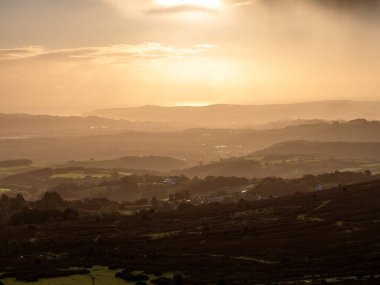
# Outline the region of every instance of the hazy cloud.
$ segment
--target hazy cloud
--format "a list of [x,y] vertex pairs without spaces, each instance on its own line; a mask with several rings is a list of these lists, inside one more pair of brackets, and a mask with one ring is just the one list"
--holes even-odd
[[252,4],[254,2],[251,0],[231,0],[233,1],[228,1],[234,6],[248,6]]
[[15,60],[20,59],[37,56],[38,55],[44,52],[44,51],[41,47],[35,46],[30,46],[28,47],[17,48],[9,49],[0,49],[0,60]]
[[189,48],[177,48],[170,46],[166,46],[159,43],[143,43],[145,44],[133,45],[124,44],[101,47],[88,47],[68,49],[60,49],[54,50],[36,46],[7,49],[0,49],[0,61],[7,61],[37,58],[48,59],[71,59],[75,60],[86,59],[91,60],[114,61],[127,58],[136,59],[154,60],[157,59],[173,59],[188,56],[198,55],[209,49],[215,48],[215,45],[207,44],[202,44]]
[[[217,12],[218,9],[210,7],[207,7],[207,5],[187,4],[182,4],[166,6],[159,5],[159,4],[152,0],[142,0],[138,1],[130,0],[102,0],[115,7],[125,15],[129,17],[133,16],[144,15],[154,15],[177,14],[193,12],[200,13],[210,13]],[[255,0],[220,0],[220,3],[227,7],[230,6],[248,6],[252,4]]]
[[165,7],[156,7],[152,9],[147,10],[145,14],[154,14],[158,15],[163,14],[172,14],[183,13],[194,12],[211,13],[215,12],[215,10],[207,8],[194,5],[177,5],[179,6]]
[[321,7],[334,9],[338,11],[344,11],[363,12],[367,11],[368,12],[376,12],[380,6],[380,0],[307,0],[309,1],[301,0],[259,0],[267,5],[278,6],[285,6],[290,4],[297,5],[316,5]]

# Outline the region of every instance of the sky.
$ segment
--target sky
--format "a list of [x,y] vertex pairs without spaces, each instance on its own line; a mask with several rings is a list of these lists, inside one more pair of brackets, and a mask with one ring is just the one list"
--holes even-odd
[[265,104],[346,99],[380,101],[380,13],[378,0],[64,0],[0,0],[0,112],[10,113],[14,112],[60,114],[77,114],[102,108],[147,105],[203,105],[219,103],[234,104]]

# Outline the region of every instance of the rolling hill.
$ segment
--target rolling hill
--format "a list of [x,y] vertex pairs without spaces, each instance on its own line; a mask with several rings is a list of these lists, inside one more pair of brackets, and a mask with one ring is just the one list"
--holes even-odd
[[[222,204],[216,203],[166,212],[142,214],[128,217],[113,215],[102,218],[98,215],[61,223],[43,223],[28,227],[24,225],[10,227],[0,227],[0,235],[6,242],[1,243],[0,268],[6,268],[11,277],[34,276],[42,278],[53,269],[77,266],[88,267],[100,264],[129,272],[137,271],[157,273],[177,271],[186,273],[186,284],[328,284],[332,280],[340,284],[379,284],[379,272],[380,251],[378,239],[380,234],[379,212],[380,202],[379,180],[321,191],[259,201]],[[43,259],[37,267],[35,260],[40,260],[47,248],[62,254],[56,260]],[[22,246],[25,259],[21,268],[18,248]],[[3,274],[0,279],[7,278]]]
[[79,116],[58,116],[42,115],[20,114],[4,114],[0,113],[0,137],[21,137],[48,136],[87,135],[106,134],[124,132],[129,130],[150,131],[163,131],[183,129],[184,125],[183,124],[152,122],[133,122],[125,120],[120,120],[101,118],[94,116],[83,117]]
[[297,177],[308,174],[315,174],[336,171],[362,171],[369,170],[375,173],[380,173],[380,142],[329,142],[307,141],[291,141],[279,143],[246,156],[220,160],[216,162],[196,166],[186,169],[177,172],[189,176],[226,176],[249,177],[268,177],[272,176],[287,177]]
[[226,159],[177,171],[173,173],[182,174],[190,177],[223,176],[227,176],[246,177],[251,178],[255,177],[259,178],[277,176],[277,177],[292,178],[301,177],[308,174],[318,174],[337,171],[362,171],[369,170],[375,173],[380,173],[380,161],[326,158],[314,156],[283,155],[254,156],[251,155],[242,157]]
[[177,131],[153,132],[137,132],[131,131],[114,134],[75,136],[70,136],[0,139],[0,160],[6,160],[17,159],[21,157],[26,157],[36,162],[54,162],[74,160],[106,160],[126,156],[166,156],[185,159],[191,163],[216,161],[221,158],[228,158],[236,156],[244,156],[284,141],[300,140],[334,142],[338,141],[355,142],[380,142],[380,122],[361,120],[355,120],[347,122],[322,123],[303,125],[277,129],[267,130],[237,129],[212,129],[202,128]]
[[73,161],[65,163],[58,166],[63,167],[81,167],[86,168],[109,169],[132,169],[137,170],[160,171],[171,171],[188,167],[189,165],[186,161],[173,158],[169,157],[149,156],[128,156],[124,157],[110,160],[104,160],[98,161],[94,160],[84,161]]
[[341,159],[365,159],[380,160],[380,142],[332,142],[310,141],[291,141],[287,142],[284,142],[271,146],[260,151],[255,152],[254,155],[266,155],[270,154],[293,155],[311,155],[323,157],[329,157]]
[[323,101],[319,102],[313,102],[290,104],[264,105],[213,105],[201,107],[193,107],[185,106],[171,107],[149,106],[108,109],[103,109],[84,114],[117,119],[125,119],[133,121],[179,122],[185,122],[210,127],[244,127],[250,125],[256,125],[276,121],[304,119],[345,120],[352,120],[358,118],[364,118],[372,120],[380,120],[380,115],[378,111],[380,108],[380,102],[333,101]]

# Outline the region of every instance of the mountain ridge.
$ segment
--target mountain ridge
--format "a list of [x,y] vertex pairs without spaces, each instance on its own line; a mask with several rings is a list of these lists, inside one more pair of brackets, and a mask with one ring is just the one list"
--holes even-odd
[[380,119],[380,113],[377,111],[380,107],[380,102],[340,100],[330,100],[326,101],[305,102],[286,104],[249,105],[227,104],[217,104],[198,107],[192,106],[169,106],[171,107],[148,105],[135,107],[99,109],[91,112],[84,113],[85,116],[94,115],[101,117],[117,119],[125,119],[133,121],[179,122],[184,122],[207,126],[214,126],[243,127],[277,121],[307,119],[340,120],[352,120],[358,118],[363,118],[371,120]]

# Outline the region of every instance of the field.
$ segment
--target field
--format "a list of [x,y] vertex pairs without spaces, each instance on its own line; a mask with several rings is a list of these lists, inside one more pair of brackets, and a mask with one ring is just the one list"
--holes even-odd
[[11,189],[1,188],[0,189],[0,197],[3,193],[4,194],[8,192],[12,190]]
[[208,164],[201,165],[177,171],[177,173],[186,175],[192,177],[196,176],[200,177],[211,176],[226,176],[249,177],[257,177],[262,178],[276,176],[286,178],[298,178],[310,174],[318,174],[337,171],[349,171],[362,172],[366,170],[370,170],[375,174],[380,173],[380,162],[372,160],[340,159],[336,159],[327,157],[291,155],[279,155],[249,155],[247,156],[221,160]]
[[362,163],[364,164],[360,164],[356,167],[342,169],[341,171],[352,171],[357,172],[365,170],[369,170],[373,173],[375,174],[379,174],[380,172],[380,164],[379,162],[375,162],[368,161],[364,162]]
[[[78,171],[62,173],[56,174],[51,176],[51,178],[56,178],[75,179],[83,179],[87,177],[100,178],[111,177],[113,173],[112,171],[102,171],[98,170],[100,171],[94,171],[90,172],[84,171]],[[118,172],[118,174],[125,176],[129,176],[133,174],[125,172],[124,172]]]
[[82,179],[86,177],[92,177],[99,178],[110,177],[112,173],[108,172],[101,172],[87,173],[83,171],[78,171],[74,172],[69,172],[60,174],[56,174],[50,177],[53,178],[57,178],[76,179]]
[[32,166],[21,166],[19,167],[0,167],[0,178],[3,177],[14,174],[30,171],[36,168]]
[[[81,274],[62,277],[51,278],[41,279],[38,282],[39,285],[69,285],[73,284],[90,285],[96,284],[107,285],[133,285],[137,283],[133,281],[131,282],[115,277],[115,274],[122,271],[122,269],[111,269],[107,267],[101,266],[95,266],[89,269],[83,268],[71,268],[77,270],[88,270],[88,274]],[[160,277],[173,278],[174,275],[179,272],[171,272],[167,273],[157,276],[153,274],[146,274],[140,271],[136,271],[132,274],[143,274],[150,279],[145,283],[148,285],[154,285],[150,281]],[[20,281],[15,278],[7,278],[0,280],[6,285],[17,285],[30,284],[30,282]]]

